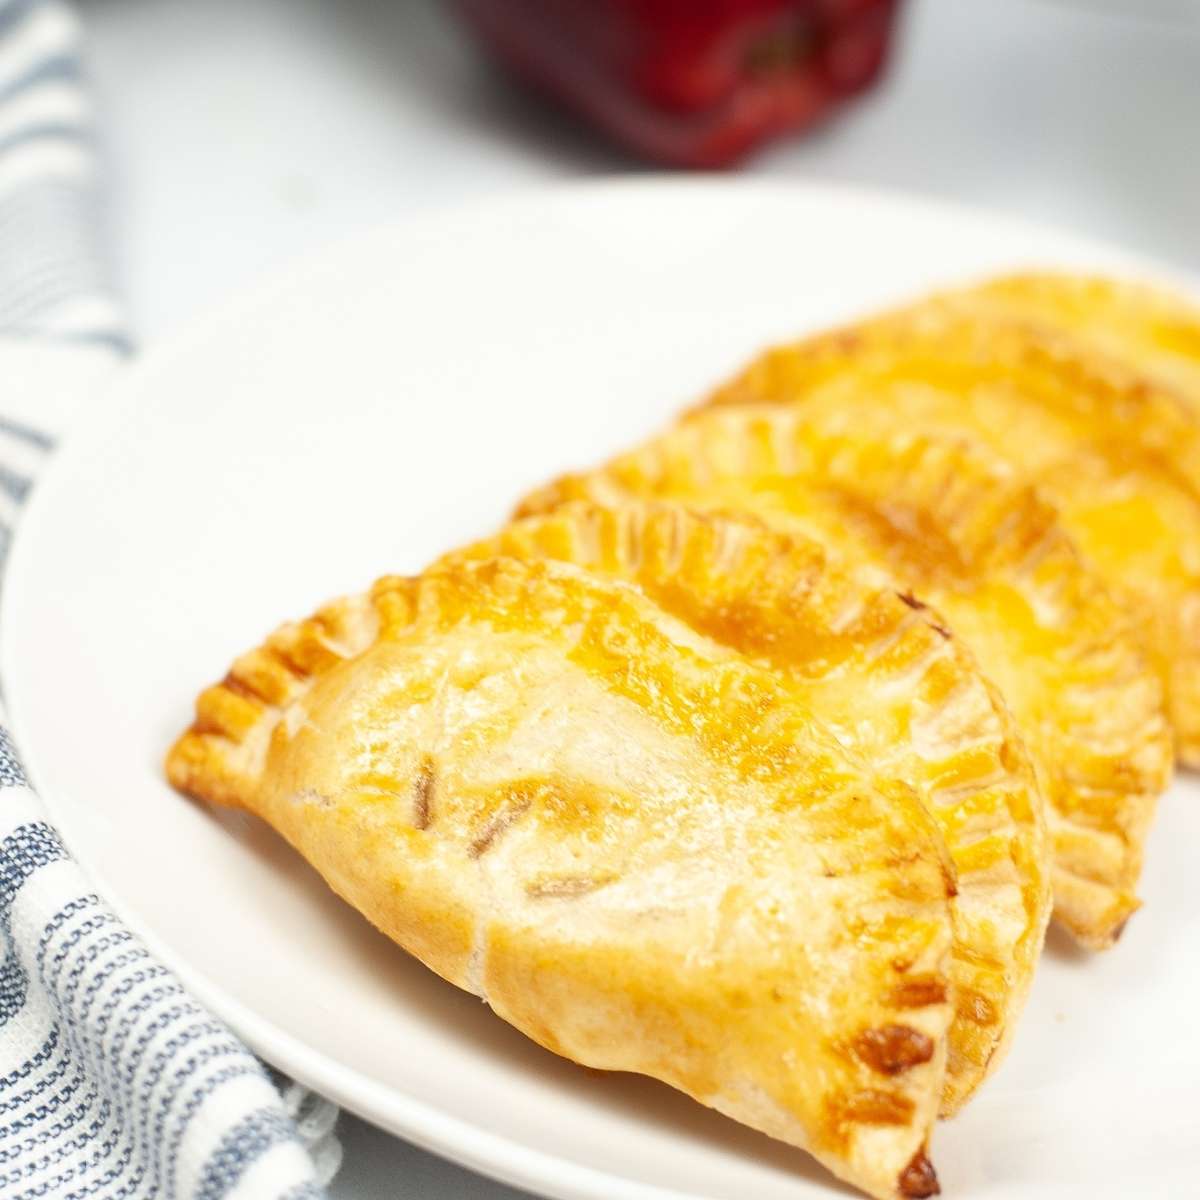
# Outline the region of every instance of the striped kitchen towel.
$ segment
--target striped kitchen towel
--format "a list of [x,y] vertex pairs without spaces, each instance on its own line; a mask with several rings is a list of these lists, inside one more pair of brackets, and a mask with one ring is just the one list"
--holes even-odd
[[[23,773],[16,750],[0,728],[0,1200],[202,1200],[319,1197],[341,1154],[332,1132],[337,1108],[285,1079],[274,1081],[244,1045],[198,1004],[111,911],[70,857]],[[91,115],[79,72],[79,27],[71,9],[57,0],[0,0],[0,568],[17,518],[39,468],[80,404],[129,349],[119,307],[111,299],[97,224],[99,208]]]

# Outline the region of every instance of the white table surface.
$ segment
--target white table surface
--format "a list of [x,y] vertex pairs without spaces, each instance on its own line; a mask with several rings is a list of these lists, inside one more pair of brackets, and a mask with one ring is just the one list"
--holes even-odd
[[[82,0],[114,184],[112,231],[118,269],[140,341],[154,343],[258,276],[316,246],[408,211],[552,179],[641,169],[511,91],[473,57],[431,0]],[[1200,0],[911,0],[893,71],[879,92],[815,136],[767,151],[748,170],[778,176],[864,182],[988,205],[1117,241],[1200,270]],[[519,1193],[469,1174],[348,1117],[341,1124],[347,1159],[331,1193],[340,1199],[513,1200]]]

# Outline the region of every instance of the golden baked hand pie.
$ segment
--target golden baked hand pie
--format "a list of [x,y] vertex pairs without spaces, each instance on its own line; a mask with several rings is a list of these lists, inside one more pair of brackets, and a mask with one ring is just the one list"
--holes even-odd
[[1111,944],[1138,903],[1134,894],[1155,799],[1168,780],[1172,758],[1159,687],[1138,646],[1129,617],[1076,555],[1052,508],[993,457],[966,445],[898,432],[826,429],[807,420],[802,409],[768,406],[707,410],[593,474],[567,477],[526,500],[524,512],[545,510],[577,497],[615,504],[632,496],[671,499],[694,507],[750,511],[785,530],[799,529],[889,572],[914,605],[929,602],[949,620],[945,633],[958,632],[1011,706],[1040,769],[1052,838],[1056,916],[1077,939],[1093,948]]
[[769,351],[711,398],[715,404],[801,403],[814,415],[834,414],[872,425],[880,420],[951,435],[966,433],[990,446],[1042,487],[1058,507],[1065,527],[1118,599],[1134,607],[1155,666],[1164,682],[1179,756],[1190,765],[1200,765],[1200,425],[1178,394],[1154,386],[1142,375],[1082,347],[1068,335],[938,299],[894,315]]
[[1200,410],[1200,308],[1185,298],[1158,287],[1109,278],[1061,273],[1029,273],[1001,277],[954,295],[950,298],[985,305],[994,311],[1023,320],[1041,323],[1065,332],[1104,356],[1124,362],[1164,386],[1175,388],[1192,407]]
[[673,618],[630,585],[556,563],[504,559],[452,566],[412,579],[384,579],[368,595],[332,604],[304,623],[286,626],[198,699],[196,722],[169,753],[169,779],[193,795],[257,812],[289,839],[338,892],[398,943],[448,980],[485,998],[497,1013],[549,1049],[590,1066],[651,1074],[749,1125],[808,1149],[840,1176],[881,1199],[931,1195],[937,1186],[925,1149],[940,1097],[945,1061],[952,876],[936,827],[913,791],[895,786],[886,792],[810,713],[784,679]]
[[754,518],[695,514],[675,505],[628,504],[615,508],[573,501],[547,515],[518,520],[495,536],[456,553],[457,558],[552,558],[631,580],[662,608],[712,639],[791,677],[811,709],[884,778],[899,778],[917,786],[945,836],[958,876],[957,919],[953,971],[956,1012],[951,1028],[943,1113],[955,1112],[1001,1059],[1031,983],[1049,911],[1049,878],[1041,799],[1025,749],[1006,709],[959,643],[944,637],[932,611],[914,607],[885,582],[856,576],[836,565],[818,542],[773,532]]

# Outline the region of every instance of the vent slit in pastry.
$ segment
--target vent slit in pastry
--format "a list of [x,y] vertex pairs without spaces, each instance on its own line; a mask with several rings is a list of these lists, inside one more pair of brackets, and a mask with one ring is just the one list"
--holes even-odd
[[422,761],[413,781],[412,790],[413,815],[412,817],[414,828],[421,830],[427,830],[432,822],[432,811],[436,785],[436,767],[432,759],[426,756]]

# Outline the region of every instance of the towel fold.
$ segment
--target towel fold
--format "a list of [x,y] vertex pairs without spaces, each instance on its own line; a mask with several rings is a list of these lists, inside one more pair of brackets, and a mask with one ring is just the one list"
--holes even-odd
[[[225,1026],[198,1003],[108,907],[67,852],[38,797],[28,786],[16,749],[0,724],[0,1195],[7,1200],[234,1200],[301,1200],[318,1197],[340,1162],[335,1106],[289,1080],[273,1077]],[[24,502],[58,439],[68,433],[72,417],[132,348],[120,306],[112,294],[105,257],[93,116],[80,68],[80,27],[72,9],[57,0],[0,0],[0,573]]]

